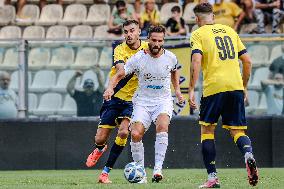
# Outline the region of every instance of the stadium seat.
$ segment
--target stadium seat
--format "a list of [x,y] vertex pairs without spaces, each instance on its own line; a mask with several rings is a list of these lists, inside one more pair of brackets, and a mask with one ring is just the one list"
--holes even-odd
[[26,39],[44,39],[45,37],[45,31],[43,27],[41,26],[29,26],[25,28],[23,34],[23,38]]
[[100,58],[99,61],[99,67],[103,69],[109,69],[111,68],[113,64],[112,59],[112,55],[113,51],[111,47],[104,47],[101,52]]
[[257,29],[257,23],[250,23],[248,24],[243,24],[241,25],[240,34],[244,34],[253,33],[254,30]]
[[72,5],[68,5],[65,11],[63,19],[58,23],[60,24],[69,26],[72,25],[77,25],[82,23],[86,19],[87,15],[87,9],[85,5],[81,4],[70,4]]
[[251,45],[253,46],[249,46],[247,50],[250,55],[252,59],[252,66],[254,67],[258,67],[264,65],[268,65],[269,63],[268,59],[269,57],[269,50],[267,46],[263,45]]
[[56,48],[52,49],[52,56],[50,64],[49,63],[48,68],[53,69],[66,69],[66,68],[74,63],[74,52],[72,48],[73,47],[59,47],[61,48]]
[[261,80],[264,80],[268,78],[269,73],[269,69],[267,67],[263,67],[261,68],[257,68],[255,71],[250,84],[249,83],[249,88],[252,89],[261,89]]
[[28,64],[30,69],[34,70],[38,70],[44,68],[49,64],[51,55],[50,54],[50,49],[48,48],[40,47],[36,47],[38,48],[33,48],[29,51],[28,60]]
[[64,39],[69,38],[69,31],[67,27],[66,26],[56,25],[54,26],[52,26],[48,28],[46,35],[46,39]]
[[87,25],[77,25],[79,26],[74,26],[71,31],[70,36],[71,39],[89,39],[93,38],[93,30],[91,26]]
[[3,62],[4,63],[0,64],[0,70],[16,70],[18,66],[18,52],[16,48],[8,48],[5,53]]
[[1,67],[2,62],[3,64],[4,54],[5,56],[5,51],[6,49],[2,47],[0,47],[0,69]]
[[282,54],[282,50],[281,45],[277,45],[272,48],[269,62],[272,63],[273,61],[274,60],[279,57],[282,56],[283,52]]
[[26,19],[16,20],[16,24],[22,26],[26,26],[34,24],[39,18],[40,12],[39,7],[37,5],[27,4],[23,7],[21,14],[25,17],[28,19]]
[[108,29],[108,26],[106,25],[100,25],[102,26],[98,26],[95,30],[94,37],[96,39],[106,38],[110,38],[108,32],[107,33]]
[[76,69],[89,69],[90,67],[98,64],[98,60],[99,54],[97,49],[93,47],[82,47],[84,48],[79,48],[77,52],[77,56],[76,57],[75,62],[72,66],[71,64],[71,68]]
[[[83,76],[81,80],[81,82],[79,86],[76,86],[77,89],[81,89],[83,88],[83,84],[86,79],[91,79],[93,80],[95,85],[94,88],[97,89],[99,84],[98,81],[97,75],[91,70],[86,71],[83,75]],[[78,84],[77,82],[76,84]]]
[[0,33],[0,39],[20,39],[22,37],[21,34],[21,28],[17,26],[3,26],[5,27],[1,28]]
[[[14,90],[14,91],[18,91],[19,85],[19,81],[18,77],[19,79],[18,74],[19,74],[18,71],[14,71],[11,75],[11,77],[10,88]],[[30,87],[32,82],[32,76],[31,72],[28,72],[28,87]]]
[[53,86],[51,90],[55,92],[66,93],[66,91],[67,85],[72,76],[74,75],[75,71],[73,70],[65,70],[60,72],[55,86],[54,87]]
[[30,91],[33,92],[45,92],[52,88],[51,87],[55,85],[56,79],[56,75],[54,71],[50,70],[41,70],[36,72],[32,83],[30,87]]
[[47,25],[45,26],[57,24],[62,18],[63,16],[63,9],[61,5],[55,4],[51,4],[44,6],[41,12],[41,14],[39,20],[34,23],[37,25]]
[[[179,5],[178,3],[166,3],[162,5],[161,9],[160,18],[162,20],[160,20],[162,24],[165,24],[167,21],[171,16],[171,11],[172,7],[176,6],[180,6]],[[182,11],[182,8],[181,9]]]
[[37,110],[38,100],[37,95],[33,93],[29,93],[28,96],[28,109],[29,113],[32,113],[36,108]]
[[10,23],[14,20],[16,15],[15,8],[15,7],[10,5],[6,5],[4,6],[0,6],[0,26],[8,25]]
[[33,114],[39,116],[53,115],[57,113],[57,111],[61,108],[62,104],[62,98],[60,94],[56,93],[46,93],[41,96],[38,108],[35,110],[34,110]]
[[246,113],[251,114],[253,114],[256,110],[257,106],[258,108],[259,100],[259,95],[257,91],[253,90],[248,90],[248,97],[249,105],[250,106],[246,107]]
[[89,25],[98,25],[107,24],[108,21],[110,16],[110,6],[107,4],[95,4],[90,7],[89,12],[87,18],[83,23]]
[[71,95],[66,95],[64,101],[63,106],[58,112],[58,114],[65,116],[72,116],[76,115],[77,110],[77,106],[75,100],[71,97],[69,96]]
[[193,9],[196,5],[196,3],[188,3],[185,7],[184,11],[183,16],[184,19],[186,24],[194,24],[195,22],[195,16],[193,10]]

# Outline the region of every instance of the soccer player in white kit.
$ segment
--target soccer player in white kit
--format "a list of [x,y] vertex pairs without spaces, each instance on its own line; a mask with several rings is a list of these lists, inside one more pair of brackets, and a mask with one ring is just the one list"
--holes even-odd
[[[163,48],[165,33],[165,28],[160,25],[157,26],[152,26],[149,30],[148,38],[149,44],[148,43],[149,48],[144,50],[139,51],[128,60],[123,69],[120,69],[110,81],[107,89],[104,94],[104,99],[109,100],[114,92],[113,90],[117,83],[127,75],[132,74],[136,74],[138,78],[138,88],[135,93],[133,99],[134,111],[133,109],[131,124],[130,128],[131,132],[131,148],[132,156],[134,161],[143,165],[144,167],[144,149],[142,141],[144,134],[150,126],[152,121],[156,124],[155,156],[155,165],[153,173],[152,182],[158,182],[163,179],[162,168],[168,144],[168,128],[173,110],[173,100],[171,92],[171,84],[172,82],[179,103],[183,103],[184,99],[180,91],[179,78],[179,74],[177,67],[178,62],[176,56],[171,52]],[[145,179],[143,182],[147,182]]]

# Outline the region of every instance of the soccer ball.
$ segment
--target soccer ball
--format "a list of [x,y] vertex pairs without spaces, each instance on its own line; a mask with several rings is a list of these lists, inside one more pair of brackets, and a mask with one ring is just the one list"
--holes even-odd
[[127,181],[129,181],[131,183],[136,183],[142,180],[146,175],[146,173],[144,167],[142,165],[138,164],[135,162],[130,162],[132,163],[128,163],[125,167],[124,171],[124,175]]

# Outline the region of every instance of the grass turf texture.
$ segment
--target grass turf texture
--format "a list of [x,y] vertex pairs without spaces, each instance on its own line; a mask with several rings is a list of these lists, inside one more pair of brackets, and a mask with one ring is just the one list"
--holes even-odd
[[[123,170],[112,170],[111,175],[112,184],[106,185],[98,184],[97,181],[100,170],[71,170],[57,171],[53,170],[43,171],[0,171],[0,188],[3,189],[36,189],[74,189],[96,189],[105,188],[112,189],[117,188],[122,189],[139,188],[149,188],[154,189],[158,188],[167,189],[185,189],[196,188],[205,181],[207,175],[206,175],[205,170],[199,169],[165,169],[163,173],[165,177],[163,181],[159,183],[151,183],[152,170],[147,169],[148,179],[148,184],[131,184],[126,181],[123,175]],[[251,188],[248,183],[245,168],[243,169],[219,169],[218,174],[222,188]],[[262,168],[260,171],[260,179],[257,187],[252,187],[255,189],[259,188],[268,189],[276,189],[284,188],[284,168]]]

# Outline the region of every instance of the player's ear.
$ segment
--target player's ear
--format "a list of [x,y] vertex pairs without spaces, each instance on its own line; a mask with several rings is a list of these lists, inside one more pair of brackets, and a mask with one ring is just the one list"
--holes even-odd
[[140,37],[141,34],[141,30],[140,27],[138,31]]

